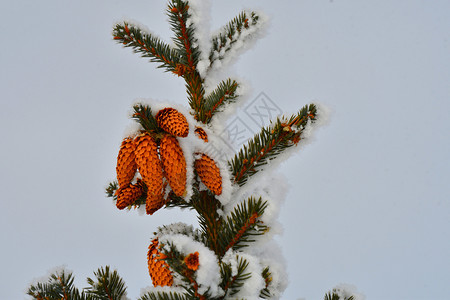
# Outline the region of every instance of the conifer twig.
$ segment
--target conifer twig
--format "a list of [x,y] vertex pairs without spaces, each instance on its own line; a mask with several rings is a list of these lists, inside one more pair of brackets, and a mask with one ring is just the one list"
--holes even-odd
[[237,98],[236,91],[239,85],[235,80],[230,79],[221,82],[214,91],[205,98],[205,102],[204,109],[199,116],[199,120],[205,123],[210,122],[214,114],[219,111],[220,107],[227,103],[231,102]]
[[143,31],[137,27],[124,22],[123,24],[116,24],[113,30],[113,36],[116,41],[123,44],[124,46],[133,48],[135,53],[140,53],[142,57],[149,57],[151,62],[155,62],[160,63],[159,67],[165,68],[168,71],[174,72],[180,60],[179,53],[168,45],[150,34]]
[[246,183],[249,177],[260,171],[262,166],[266,164],[271,160],[276,158],[281,153],[287,149],[297,144],[301,139],[302,133],[309,120],[314,121],[316,117],[317,108],[313,103],[302,108],[298,114],[294,115],[287,119],[278,119],[270,126],[263,128],[260,133],[254,136],[234,157],[229,163],[233,177],[235,182],[241,185]]
[[262,235],[267,232],[268,228],[258,218],[262,216],[267,205],[267,203],[260,198],[257,200],[251,197],[246,201],[236,206],[235,208],[223,223],[221,230],[221,240],[222,256],[230,249],[236,250],[246,246],[251,242],[250,238],[251,236]]
[[193,45],[196,40],[193,35],[194,31],[194,27],[189,26],[189,28],[187,23],[189,15],[189,6],[187,1],[175,0],[171,0],[170,4],[169,2],[167,13],[169,17],[169,22],[173,31],[176,36],[172,39],[179,50],[182,58],[180,62],[186,66],[190,72],[194,71],[198,61],[199,52],[198,47],[193,47]]
[[228,23],[217,35],[212,38],[212,47],[209,55],[210,65],[211,66],[217,61],[221,60],[225,57],[226,53],[230,51],[235,48],[236,42],[242,34],[244,32],[252,27],[258,23],[260,18],[256,12],[249,12],[243,11]]

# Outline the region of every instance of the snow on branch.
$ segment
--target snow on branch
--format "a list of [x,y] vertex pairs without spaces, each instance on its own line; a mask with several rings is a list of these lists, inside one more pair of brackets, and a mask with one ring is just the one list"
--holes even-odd
[[159,68],[164,68],[168,71],[174,72],[180,60],[179,52],[172,48],[157,37],[150,33],[146,32],[138,27],[137,25],[129,24],[127,21],[120,24],[118,23],[114,26],[113,31],[114,40],[122,44],[126,47],[131,47],[135,53],[139,53],[142,57],[146,57],[150,58],[150,61],[160,63]]
[[255,135],[234,157],[229,163],[233,177],[235,182],[241,186],[246,183],[249,178],[263,169],[263,167],[287,149],[298,144],[302,138],[302,133],[309,124],[316,119],[317,108],[313,103],[302,108],[299,113],[288,118],[279,118],[269,126],[262,129],[260,133]]
[[212,38],[212,47],[209,54],[209,63],[206,68],[199,68],[199,71],[204,78],[210,69],[218,69],[233,61],[243,52],[251,47],[257,39],[263,36],[264,30],[268,22],[268,18],[264,14],[251,11],[242,11],[238,16],[233,19],[216,34]]

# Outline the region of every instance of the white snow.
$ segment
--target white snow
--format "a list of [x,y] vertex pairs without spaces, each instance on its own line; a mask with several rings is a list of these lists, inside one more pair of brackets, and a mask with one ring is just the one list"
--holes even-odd
[[[210,126],[214,132],[218,135],[223,132],[226,126],[226,122],[230,117],[235,116],[237,110],[243,106],[249,98],[251,94],[252,90],[251,86],[248,81],[241,77],[233,76],[233,78],[239,85],[235,93],[236,97],[232,103],[228,103],[220,107],[219,111],[213,117],[210,123]],[[213,70],[208,73],[208,78],[205,79],[205,90],[214,90],[219,83],[226,77],[226,73],[221,70]]]
[[210,8],[211,4],[209,0],[190,0],[189,3],[190,8],[189,11],[190,15],[189,20],[191,24],[189,25],[195,27],[194,36],[196,38],[199,49],[201,54],[197,66],[197,71],[199,71],[200,75],[204,75],[206,71],[210,64],[209,57],[209,53],[211,48],[210,29]]
[[261,274],[262,274],[263,268],[258,257],[242,252],[235,252],[230,249],[225,255],[223,259],[223,263],[231,264],[232,268],[232,272],[233,276],[237,274],[237,270],[239,258],[245,259],[249,263],[244,273],[250,273],[251,277],[243,282],[243,286],[240,288],[239,292],[232,296],[233,297],[228,296],[227,299],[259,299],[260,292],[265,286],[265,281]]
[[289,282],[289,279],[286,271],[287,267],[286,262],[284,257],[280,246],[272,239],[265,243],[264,246],[257,247],[251,246],[248,250],[254,257],[258,257],[261,265],[265,267],[269,267],[269,271],[271,274],[271,281],[269,285],[269,289],[272,295],[271,300],[280,299],[283,293],[287,287]]
[[52,268],[48,269],[45,275],[33,278],[30,282],[28,286],[32,285],[36,285],[38,283],[47,283],[49,280],[51,275],[54,274],[61,274],[64,272],[65,274],[74,273],[70,270],[66,268],[68,267],[65,265],[59,265],[61,266],[56,266]]
[[168,243],[172,243],[180,253],[186,255],[197,252],[199,253],[199,265],[198,269],[195,273],[196,278],[195,279],[199,286],[198,291],[201,295],[202,294],[208,291],[212,297],[222,296],[224,292],[220,289],[219,285],[221,280],[217,256],[209,249],[201,243],[194,240],[188,236],[180,234],[164,234],[159,236],[159,240],[160,244],[165,244],[164,250],[169,251]]
[[[259,12],[254,12],[260,17],[255,25],[252,25],[249,19],[248,27],[244,31],[243,29],[239,35],[236,31],[236,34],[232,37],[233,45],[230,39],[227,39],[227,43],[222,47],[221,51],[215,54],[216,60],[214,60],[211,66],[212,69],[219,69],[231,64],[244,52],[251,48],[255,44],[257,40],[261,38],[266,34],[266,30],[269,22],[269,18],[263,13],[258,11]],[[219,30],[215,32],[214,36],[225,32],[225,26]],[[250,18],[252,11],[245,11],[248,17]]]
[[319,127],[325,126],[329,124],[332,113],[332,109],[330,107],[323,104],[319,102],[314,102],[317,108],[317,114],[316,119],[313,123],[308,119],[308,123],[303,130],[302,136],[302,140],[297,144],[302,147],[303,147],[313,141],[314,133]]
[[354,297],[354,300],[365,300],[365,296],[359,292],[357,290],[356,286],[349,284],[341,283],[343,284],[340,284],[334,288],[333,287],[333,292],[334,292],[339,296],[339,300],[343,300],[348,298],[352,296]]
[[[150,30],[147,26],[140,22],[133,19],[125,18],[123,19],[115,22],[113,28],[115,28],[117,24],[118,25],[122,26],[125,22],[127,25],[129,29],[133,28],[138,29],[141,33],[142,34],[149,34],[154,37],[159,38],[158,35],[157,35]],[[120,30],[123,32],[123,29]]]

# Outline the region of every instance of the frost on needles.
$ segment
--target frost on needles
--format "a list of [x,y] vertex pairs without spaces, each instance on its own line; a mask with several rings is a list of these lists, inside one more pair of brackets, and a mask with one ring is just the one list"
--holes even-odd
[[[119,209],[137,209],[148,215],[156,213],[159,209],[176,207],[193,210],[198,214],[198,227],[181,223],[163,225],[156,230],[147,250],[149,276],[154,286],[143,289],[141,299],[279,299],[286,287],[286,274],[280,250],[272,238],[277,226],[277,212],[285,193],[283,180],[271,176],[267,169],[273,167],[273,161],[284,159],[308,139],[311,131],[322,117],[320,108],[313,104],[307,105],[291,115],[276,119],[252,138],[234,155],[224,160],[208,146],[222,147],[224,142],[218,136],[221,128],[213,120],[240,100],[240,83],[231,78],[220,79],[215,87],[205,83],[216,71],[229,63],[260,36],[267,19],[256,11],[243,11],[217,32],[210,35],[205,11],[209,4],[204,1],[170,0],[166,12],[174,35],[171,45],[134,22],[125,21],[115,24],[112,32],[114,40],[153,62],[166,71],[185,80],[188,107],[150,100],[141,100],[134,105],[131,117],[135,124],[122,141],[117,158],[117,180],[108,185],[107,194]],[[126,299],[126,285],[117,273],[105,267],[94,273],[94,279],[88,278],[89,287],[81,291],[74,287],[72,273],[63,270],[53,273],[46,282],[31,285],[27,293],[35,299]],[[344,299],[336,293],[330,292],[325,299]]]

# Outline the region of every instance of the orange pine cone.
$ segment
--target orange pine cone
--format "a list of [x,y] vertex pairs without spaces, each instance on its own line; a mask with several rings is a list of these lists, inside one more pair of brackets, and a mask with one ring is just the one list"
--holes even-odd
[[158,240],[157,238],[152,241],[149,247],[148,256],[148,270],[154,286],[173,286],[173,277],[170,270],[168,265],[165,261],[161,260],[164,255],[158,251]]
[[175,136],[184,137],[188,136],[189,126],[186,117],[175,109],[169,107],[161,110],[157,113],[155,117],[158,124],[163,130]]
[[178,141],[175,137],[170,135],[166,135],[161,141],[160,146],[160,154],[165,174],[168,180],[170,186],[174,192],[177,196],[181,196],[184,194],[186,187],[186,162],[181,148]]
[[152,214],[164,205],[163,192],[163,172],[161,163],[158,156],[157,145],[154,139],[149,134],[145,133],[135,139],[136,148],[135,151],[135,155],[136,163],[143,180],[147,187],[146,210],[147,214]]
[[195,131],[194,131],[197,136],[205,142],[208,142],[208,136],[204,129],[200,127],[196,127]]
[[125,138],[122,142],[117,159],[117,163],[116,170],[118,183],[120,188],[126,187],[130,184],[134,177],[137,169],[137,166],[135,160],[135,144],[131,138]]
[[139,178],[136,184],[132,184],[124,188],[120,188],[118,191],[118,195],[116,204],[117,208],[121,210],[134,203],[144,192],[143,183]]
[[151,215],[158,210],[163,207],[165,203],[164,196],[162,193],[158,195],[152,195],[149,193],[147,193],[146,204],[146,213],[150,215]]
[[184,261],[188,269],[195,271],[198,269],[199,265],[199,253],[197,252],[193,253],[191,253],[187,256],[185,257]]
[[220,171],[214,160],[205,154],[202,154],[202,158],[195,160],[194,166],[201,180],[206,186],[209,189],[216,195],[220,195],[222,192],[222,179],[220,175]]

